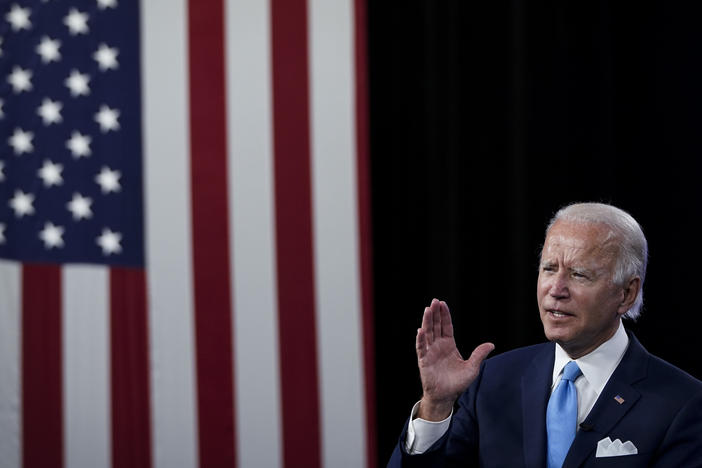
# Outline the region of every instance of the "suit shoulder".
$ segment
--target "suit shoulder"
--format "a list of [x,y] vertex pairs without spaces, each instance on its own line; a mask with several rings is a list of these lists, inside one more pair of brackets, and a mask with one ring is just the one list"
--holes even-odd
[[681,369],[662,359],[657,356],[650,354],[649,366],[648,371],[648,375],[656,381],[662,382],[666,382],[668,387],[676,389],[679,393],[688,395],[695,394],[702,392],[702,382]]

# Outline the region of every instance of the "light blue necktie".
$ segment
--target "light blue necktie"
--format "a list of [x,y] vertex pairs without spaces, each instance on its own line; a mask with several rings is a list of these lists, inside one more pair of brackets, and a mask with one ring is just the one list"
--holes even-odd
[[548,468],[561,468],[576,434],[578,406],[577,401],[577,392],[574,381],[581,375],[581,371],[575,361],[570,361],[564,368],[561,380],[549,399],[546,416],[548,445]]

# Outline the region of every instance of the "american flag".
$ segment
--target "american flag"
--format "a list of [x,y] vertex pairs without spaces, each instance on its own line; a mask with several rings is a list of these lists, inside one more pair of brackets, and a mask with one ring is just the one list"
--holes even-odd
[[375,454],[364,1],[353,0],[0,0],[0,465],[4,467],[374,467]]

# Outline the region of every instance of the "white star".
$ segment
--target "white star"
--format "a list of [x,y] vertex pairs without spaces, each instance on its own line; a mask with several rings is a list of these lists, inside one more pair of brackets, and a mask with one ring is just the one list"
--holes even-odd
[[70,139],[66,141],[66,146],[71,152],[74,158],[87,157],[91,155],[90,145],[91,141],[91,137],[86,135],[82,135],[80,132],[74,131]]
[[50,187],[54,185],[60,185],[63,183],[63,179],[61,173],[63,169],[63,165],[59,164],[55,164],[49,160],[45,160],[43,166],[38,170],[38,175],[43,181],[46,188]]
[[24,153],[31,153],[33,150],[32,140],[34,135],[32,132],[26,132],[19,128],[16,128],[12,136],[8,140],[8,144],[13,147],[14,151],[16,155],[20,155]]
[[34,195],[30,193],[25,193],[20,190],[16,190],[13,198],[9,202],[9,206],[15,211],[15,215],[19,218],[25,215],[30,215],[34,213],[33,200],[34,202]]
[[97,0],[98,7],[102,10],[102,9],[109,8],[116,8],[117,6],[117,0]]
[[117,56],[119,51],[115,48],[108,47],[105,43],[101,43],[98,48],[94,53],[92,57],[98,62],[99,67],[101,71],[105,71],[110,69],[114,69],[118,68]]
[[73,68],[69,77],[65,79],[65,84],[70,90],[73,97],[81,95],[87,95],[90,93],[90,89],[88,85],[89,79],[90,81],[90,76],[86,74],[82,74]]
[[59,49],[61,42],[58,40],[54,40],[48,37],[49,36],[44,36],[39,44],[36,48],[36,51],[41,57],[44,64],[60,60],[61,56]]
[[92,199],[88,197],[84,197],[78,193],[74,193],[73,198],[69,203],[66,204],[67,208],[73,215],[74,220],[78,221],[84,218],[88,218],[92,217],[92,213],[91,209]]
[[119,183],[119,179],[121,175],[120,171],[114,171],[105,166],[103,166],[100,173],[96,175],[95,180],[101,187],[102,193],[105,194],[112,192],[116,192],[121,190],[121,187]]
[[13,4],[10,11],[6,14],[5,19],[11,24],[13,31],[18,31],[22,29],[28,29],[32,26],[29,18],[31,11],[29,8],[21,8],[18,4]]
[[39,237],[44,243],[45,249],[50,249],[55,247],[60,248],[64,246],[62,236],[64,232],[64,228],[61,226],[57,226],[50,222],[46,222],[43,230],[39,232]]
[[4,181],[5,180],[4,169],[4,162],[2,161],[0,161],[0,182]]
[[89,29],[87,23],[89,16],[87,13],[83,13],[72,7],[68,15],[64,19],[64,23],[69,29],[70,35],[83,34],[87,34]]
[[49,98],[45,98],[42,103],[42,104],[37,110],[37,114],[42,118],[44,125],[49,125],[53,123],[58,123],[62,121],[62,118],[60,112],[62,108],[62,103],[57,101],[53,101]]
[[26,70],[16,65],[13,69],[12,73],[8,75],[7,82],[13,87],[13,92],[17,94],[23,91],[28,91],[32,89],[32,84],[31,82],[32,74],[31,70]]
[[4,244],[6,240],[4,234],[5,228],[5,224],[1,223],[0,224],[0,244]]
[[98,113],[96,113],[94,118],[99,124],[102,132],[105,133],[111,130],[117,131],[120,127],[118,120],[120,114],[119,110],[115,109],[110,109],[107,105],[102,105]]
[[115,253],[120,253],[122,249],[120,243],[122,237],[121,233],[117,232],[113,232],[108,228],[104,228],[101,235],[96,239],[96,243],[101,247],[104,255],[106,256]]

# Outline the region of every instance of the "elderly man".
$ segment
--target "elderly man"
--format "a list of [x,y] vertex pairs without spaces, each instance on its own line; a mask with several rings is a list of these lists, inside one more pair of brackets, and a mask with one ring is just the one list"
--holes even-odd
[[511,351],[483,361],[494,348],[489,342],[476,347],[469,359],[464,361],[456,348],[448,305],[435,299],[426,309],[415,341],[423,391],[422,399],[416,404],[388,466],[421,467],[466,466],[501,467],[695,467],[702,466],[702,382],[648,353],[633,335],[625,331],[621,317],[636,318],[640,312],[647,259],[647,243],[639,224],[627,213],[610,205],[588,203],[566,206],[556,214],[547,228],[537,283],[537,301],[547,343]]

